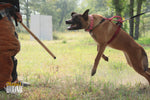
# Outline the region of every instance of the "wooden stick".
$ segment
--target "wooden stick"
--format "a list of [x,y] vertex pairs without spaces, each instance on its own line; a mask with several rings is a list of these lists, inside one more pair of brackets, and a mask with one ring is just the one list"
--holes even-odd
[[40,45],[55,59],[56,59],[56,56],[43,44],[31,31],[21,22],[19,23],[33,36],[35,40],[37,40]]

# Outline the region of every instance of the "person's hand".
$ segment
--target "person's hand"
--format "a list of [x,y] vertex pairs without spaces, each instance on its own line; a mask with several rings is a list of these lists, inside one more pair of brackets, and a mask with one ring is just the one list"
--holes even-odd
[[18,16],[17,20],[18,22],[22,22],[22,14],[21,16],[20,12],[16,12],[17,18]]

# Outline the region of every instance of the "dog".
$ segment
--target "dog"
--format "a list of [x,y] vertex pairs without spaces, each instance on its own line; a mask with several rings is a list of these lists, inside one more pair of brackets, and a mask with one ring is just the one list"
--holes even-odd
[[[118,28],[120,24],[116,24],[110,20],[105,20],[103,16],[95,14],[89,15],[89,9],[87,9],[83,14],[79,14],[75,12],[72,12],[71,15],[72,18],[66,21],[66,24],[69,24],[68,30],[74,30],[85,29],[85,31],[90,31],[90,34],[97,44],[97,48],[98,52],[96,57],[95,60],[94,65],[92,69],[91,75],[93,76],[96,73],[97,67],[102,56],[104,59],[104,60],[108,61],[108,57],[103,54],[104,51],[107,46],[108,46],[115,49],[123,51],[124,54],[126,58],[128,64],[138,73],[146,78],[150,85],[150,68],[148,68],[148,60],[147,55],[144,49],[139,44],[135,42],[133,38],[130,36],[123,30],[120,27],[119,31]],[[115,34],[117,29],[118,32],[117,35]]]

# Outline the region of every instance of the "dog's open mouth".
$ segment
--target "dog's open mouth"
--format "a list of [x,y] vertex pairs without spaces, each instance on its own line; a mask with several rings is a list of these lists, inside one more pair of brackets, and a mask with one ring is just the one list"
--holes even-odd
[[[70,25],[70,26],[67,28],[68,30],[77,30],[77,29],[80,29],[80,25],[74,23],[71,20],[66,21],[66,24]],[[71,24],[71,25],[70,25]]]
[[78,25],[76,24],[72,24],[68,27],[68,31],[69,30],[77,29]]

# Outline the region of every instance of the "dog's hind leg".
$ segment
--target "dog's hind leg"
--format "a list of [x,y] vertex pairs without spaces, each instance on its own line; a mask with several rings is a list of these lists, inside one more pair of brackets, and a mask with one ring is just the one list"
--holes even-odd
[[145,72],[149,75],[150,75],[150,68],[148,68],[148,60],[146,52],[145,53],[144,49],[142,49],[142,65]]
[[134,53],[132,52],[133,53],[129,55],[128,53],[128,55],[130,59],[130,60],[132,63],[132,65],[135,71],[139,73],[139,74],[143,76],[148,80],[148,81],[150,85],[150,69],[148,67],[148,61],[147,56],[143,48],[141,48],[139,49],[134,51]]
[[150,85],[150,74],[147,73],[149,72],[146,72],[150,69],[149,68],[145,71],[146,70],[143,70],[142,66],[141,68],[142,64],[141,62],[131,62],[133,63],[133,67],[136,72],[143,76],[148,80],[148,81]]
[[[109,58],[103,54],[102,57],[106,62],[107,60],[108,62]],[[97,51],[99,51],[100,47],[101,46],[97,45]]]
[[[150,85],[150,76],[149,72],[145,71],[142,70],[144,69],[137,69],[137,66],[136,68],[134,67],[133,67],[135,70],[137,72],[141,75],[145,77],[149,83]],[[141,68],[139,65],[138,68]],[[149,71],[149,68],[148,69]]]
[[108,44],[102,44],[101,43],[100,48],[98,51],[94,64],[91,75],[93,76],[96,72],[98,64],[99,64],[99,61],[102,56],[105,49],[107,45]]

